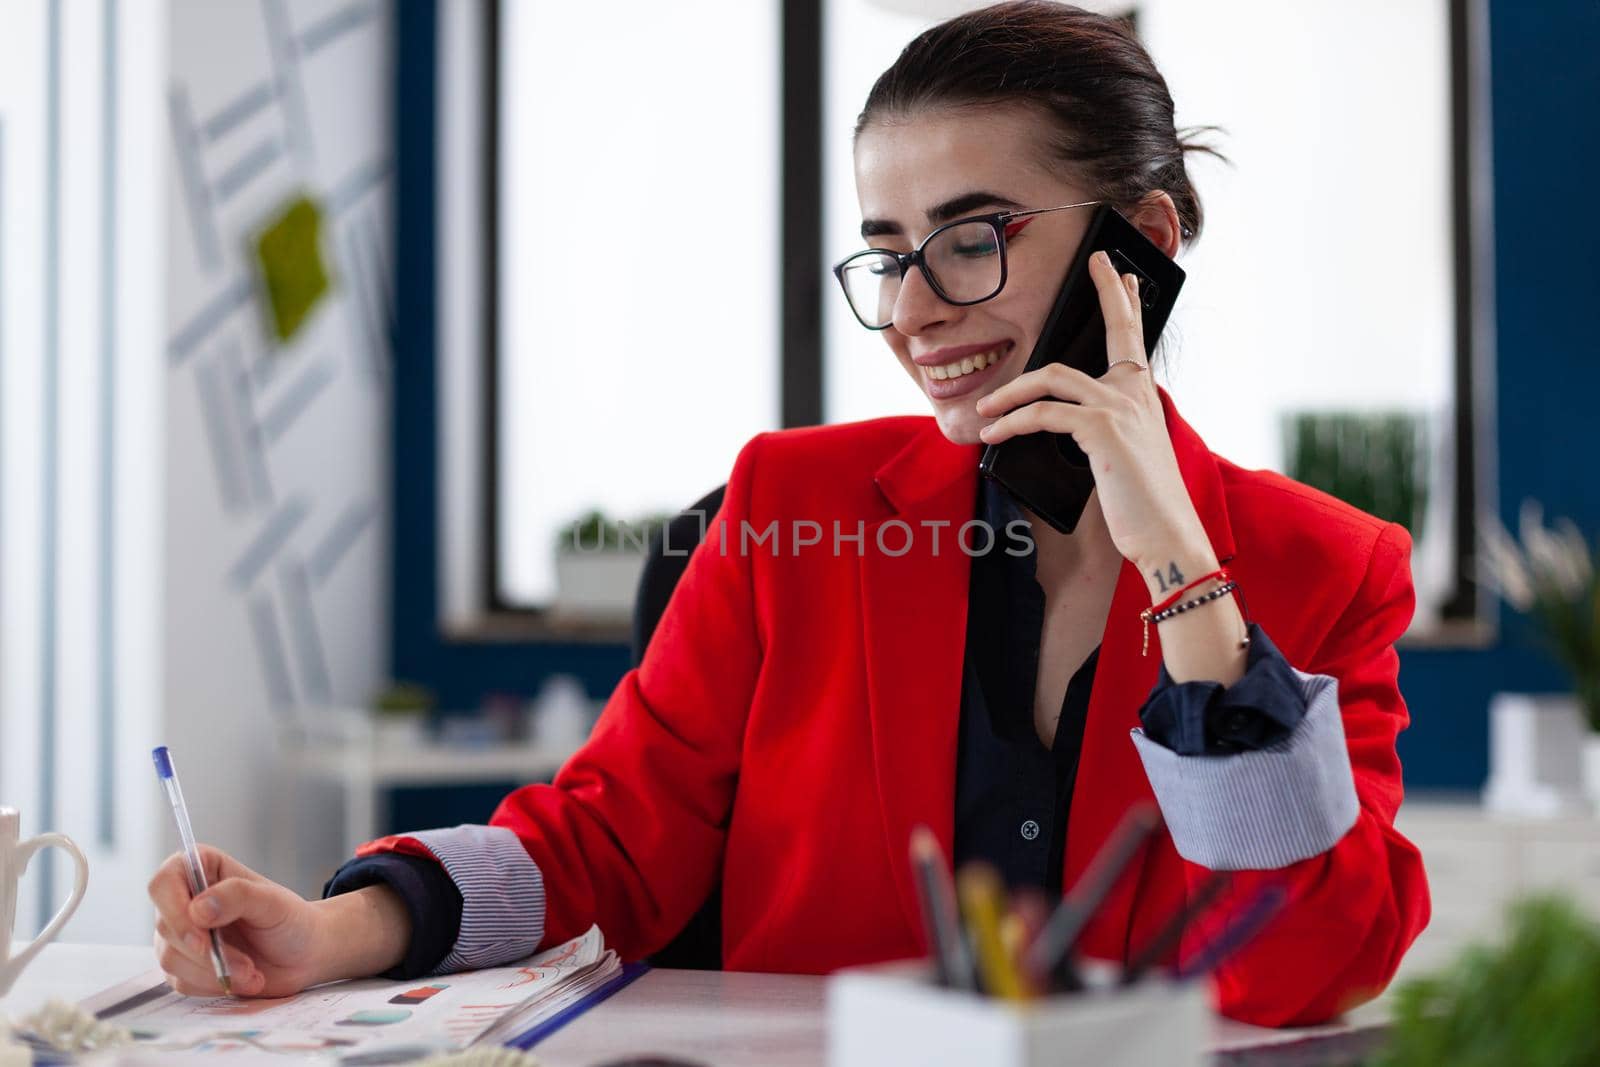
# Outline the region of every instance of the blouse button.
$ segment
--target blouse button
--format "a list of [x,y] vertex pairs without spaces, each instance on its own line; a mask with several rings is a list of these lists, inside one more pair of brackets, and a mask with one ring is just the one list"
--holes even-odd
[[1021,835],[1025,840],[1032,841],[1036,839],[1040,832],[1040,825],[1035,821],[1030,819],[1021,824],[1020,830]]

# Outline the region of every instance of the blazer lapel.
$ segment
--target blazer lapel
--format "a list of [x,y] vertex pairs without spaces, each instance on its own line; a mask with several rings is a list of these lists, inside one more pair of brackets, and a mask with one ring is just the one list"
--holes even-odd
[[[909,928],[921,937],[920,912],[907,854],[910,835],[917,823],[932,828],[948,857],[953,847],[954,788],[970,560],[955,541],[960,524],[973,515],[979,448],[951,444],[932,419],[875,476],[888,508],[886,515],[865,524],[860,569],[864,639],[873,751],[888,859]],[[923,519],[944,525],[924,526]]]

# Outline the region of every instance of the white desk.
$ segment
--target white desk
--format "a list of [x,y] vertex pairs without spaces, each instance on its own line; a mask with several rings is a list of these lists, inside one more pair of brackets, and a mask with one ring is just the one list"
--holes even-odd
[[[811,976],[663,970],[651,971],[602,1004],[578,1017],[538,1045],[535,1051],[545,1067],[595,1067],[628,1055],[669,1055],[710,1067],[822,1067],[825,1061],[825,978]],[[68,945],[49,945],[0,1004],[0,1014],[20,1017],[53,997],[75,1002],[155,966],[151,947]],[[1212,1036],[1220,1064],[1319,1063],[1311,1047],[1318,1042],[1370,1041],[1386,1016],[1382,1000],[1357,1010],[1341,1024],[1294,1031],[1266,1030],[1218,1019]],[[1275,1060],[1273,1050],[1279,1047],[1293,1049],[1290,1057]]]

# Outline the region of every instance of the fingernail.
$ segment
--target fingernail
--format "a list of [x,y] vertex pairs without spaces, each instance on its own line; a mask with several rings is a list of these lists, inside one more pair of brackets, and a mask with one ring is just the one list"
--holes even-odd
[[1103,264],[1110,265],[1109,254],[1103,250],[1102,250],[1094,253],[1094,257]]
[[980,438],[987,438],[992,430],[992,425],[986,425],[980,429],[979,434]]
[[202,897],[197,902],[202,916],[209,920],[217,920],[220,916],[220,907],[215,899]]

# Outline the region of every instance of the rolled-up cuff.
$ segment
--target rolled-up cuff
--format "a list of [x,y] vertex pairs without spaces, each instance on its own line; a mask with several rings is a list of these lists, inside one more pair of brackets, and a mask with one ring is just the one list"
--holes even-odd
[[1306,715],[1286,738],[1262,749],[1221,756],[1179,756],[1134,728],[1132,737],[1178,853],[1186,860],[1213,870],[1277,869],[1320,854],[1332,847],[1356,822],[1359,806],[1355,791],[1334,677],[1294,672],[1306,699]]
[[546,899],[542,873],[514,833],[503,827],[462,825],[405,834],[439,860],[462,896],[463,908],[458,939],[433,973],[442,973],[493,966],[525,957],[536,949],[544,934]]

